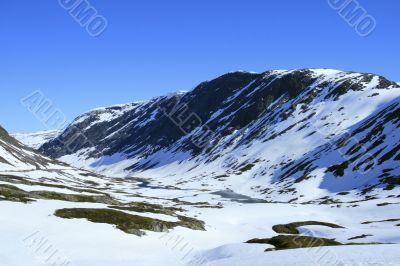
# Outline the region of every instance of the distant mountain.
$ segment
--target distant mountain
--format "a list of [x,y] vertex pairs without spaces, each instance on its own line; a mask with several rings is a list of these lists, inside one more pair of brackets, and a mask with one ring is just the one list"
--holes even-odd
[[307,202],[313,200],[325,201],[334,194],[353,194],[357,196],[371,196],[377,189],[388,193],[400,183],[399,147],[400,141],[399,120],[400,86],[378,75],[325,69],[305,69],[301,70],[278,70],[261,73],[235,72],[202,83],[190,92],[167,95],[147,101],[96,109],[80,116],[60,135],[41,146],[40,151],[44,154],[71,164],[111,175],[125,175],[154,178],[165,184],[178,185],[182,188],[191,187],[231,189],[242,194],[259,196],[269,200]]
[[57,137],[61,132],[60,130],[48,130],[50,131],[46,131],[31,133],[20,133],[12,134],[12,136],[20,142],[24,144],[29,147],[36,149],[39,149],[41,145]]

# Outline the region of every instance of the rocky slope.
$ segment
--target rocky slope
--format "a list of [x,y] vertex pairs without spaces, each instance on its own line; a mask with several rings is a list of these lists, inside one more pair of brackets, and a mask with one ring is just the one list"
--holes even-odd
[[[0,185],[7,181],[8,182],[14,183],[18,182],[9,176],[18,176],[17,180],[26,185],[33,185],[38,181],[46,181],[52,184],[71,184],[78,185],[85,188],[94,182],[99,183],[103,183],[104,178],[99,175],[83,169],[78,169],[62,162],[42,155],[37,151],[23,144],[8,134],[6,130],[0,127]],[[27,178],[24,182],[21,180]]]
[[37,169],[43,168],[43,169],[55,167],[57,163],[53,160],[49,158],[42,156],[32,149],[25,146],[9,135],[6,130],[0,127],[0,170],[21,170],[19,171]]
[[[371,197],[379,190],[389,194],[399,183],[399,118],[400,88],[398,84],[376,75],[324,69],[305,69],[286,71],[269,71],[259,74],[244,72],[234,72],[202,83],[190,92],[161,96],[148,101],[97,109],[80,116],[59,136],[41,146],[40,151],[46,155],[75,165],[111,175],[148,177],[168,185],[178,185],[182,187],[199,187],[212,190],[230,189],[243,194],[260,197],[270,200],[308,202],[314,200],[324,201],[341,200],[341,195]],[[332,200],[331,195],[338,195]]]

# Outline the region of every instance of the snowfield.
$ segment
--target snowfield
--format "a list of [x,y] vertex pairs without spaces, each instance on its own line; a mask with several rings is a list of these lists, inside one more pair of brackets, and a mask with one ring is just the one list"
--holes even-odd
[[210,251],[203,254],[210,257],[210,265],[218,266],[223,265],[239,266],[246,265],[263,266],[268,265],[275,266],[307,266],[314,265],[361,266],[395,266],[400,265],[400,259],[399,252],[400,245],[365,246],[337,247],[323,247],[315,249],[307,249],[271,252],[260,254],[265,247],[259,246],[252,246],[248,244],[242,244],[238,245],[226,246]]
[[[184,214],[206,222],[206,231],[197,231],[181,227],[159,233],[147,231],[145,236],[140,237],[127,234],[108,224],[93,223],[84,219],[64,219],[53,216],[56,210],[66,208],[107,208],[108,204],[90,203],[75,203],[56,200],[40,200],[27,204],[4,201],[0,201],[0,233],[3,245],[0,250],[0,265],[67,265],[91,266],[96,265],[252,265],[352,265],[400,265],[400,238],[399,227],[395,226],[400,223],[400,211],[398,199],[379,199],[356,203],[319,205],[313,204],[263,203],[243,203],[235,201],[241,197],[236,194],[236,199],[223,197],[207,191],[161,187],[154,183],[144,186],[139,180],[123,183],[97,177],[91,177],[99,185],[96,190],[110,193],[113,197],[122,201],[141,201],[175,207],[178,198]],[[365,245],[315,248],[264,252],[267,248],[274,247],[266,244],[245,244],[249,239],[271,237],[277,235],[272,229],[273,225],[312,220],[335,223],[345,228],[336,229],[319,226],[306,226],[300,228],[301,234],[327,238],[333,238],[342,243],[361,243],[382,242],[390,245]],[[31,180],[53,180],[54,174],[42,171],[21,174]],[[58,181],[73,188],[81,187],[81,177],[75,179],[71,173]],[[77,194],[73,191],[60,191],[53,188],[19,186],[23,189],[57,191],[66,193]],[[174,221],[174,217],[141,213],[139,214],[160,219]],[[365,234],[369,237],[351,241],[347,239]],[[209,207],[197,207],[194,203],[207,202]],[[375,222],[398,218],[398,222]],[[15,173],[0,172],[1,176]],[[383,203],[394,203],[386,205],[376,206]],[[53,252],[58,252],[47,261]]]

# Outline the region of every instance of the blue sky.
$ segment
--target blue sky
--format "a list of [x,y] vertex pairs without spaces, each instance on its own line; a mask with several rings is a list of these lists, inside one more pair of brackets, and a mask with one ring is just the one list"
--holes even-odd
[[27,132],[47,129],[19,101],[34,90],[41,90],[70,120],[83,112],[96,107],[147,99],[159,95],[179,90],[189,90],[202,81],[213,78],[226,72],[240,69],[259,72],[271,69],[282,69],[322,67],[377,73],[400,82],[399,61],[400,2],[396,0],[359,0],[359,2],[377,22],[376,30],[369,37],[360,37],[328,4],[326,0],[310,0],[306,1],[284,0],[269,1],[265,0],[206,0],[198,1],[176,0],[149,0],[145,1],[123,0],[92,0],[88,1],[108,20],[108,29],[100,36],[93,39],[59,4],[57,0],[13,0],[0,2],[0,28],[1,38],[0,61],[0,87],[3,101],[0,107],[0,124],[11,132]]

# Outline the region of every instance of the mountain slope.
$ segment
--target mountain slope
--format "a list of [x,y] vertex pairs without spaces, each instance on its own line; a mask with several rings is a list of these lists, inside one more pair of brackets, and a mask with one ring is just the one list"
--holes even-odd
[[[325,199],[334,193],[346,191],[355,196],[363,192],[371,192],[367,188],[386,189],[396,187],[400,171],[398,167],[398,113],[392,111],[399,107],[400,85],[376,75],[323,69],[287,70],[271,71],[259,74],[240,72],[229,73],[213,80],[202,83],[192,91],[159,97],[149,101],[96,109],[77,118],[59,137],[44,144],[39,150],[45,154],[72,164],[112,175],[128,175],[152,178],[167,185],[179,185],[183,187],[201,187],[211,189],[230,189],[243,194],[281,201],[298,201],[305,202],[317,199]],[[372,155],[378,163],[359,158]]]
[[44,157],[40,155],[35,151],[25,146],[9,135],[6,130],[0,127],[0,170],[20,170],[18,171],[37,169],[47,169],[52,168],[57,166],[55,161],[51,159]]

